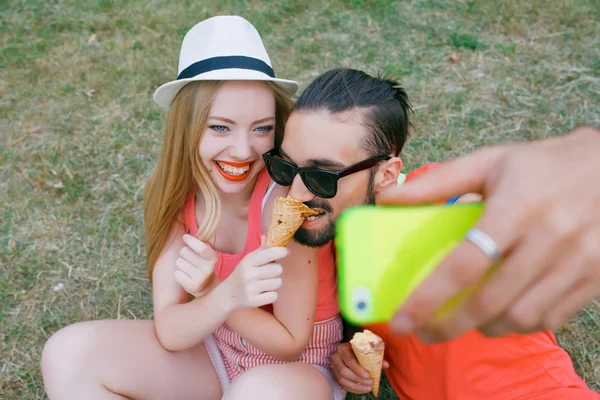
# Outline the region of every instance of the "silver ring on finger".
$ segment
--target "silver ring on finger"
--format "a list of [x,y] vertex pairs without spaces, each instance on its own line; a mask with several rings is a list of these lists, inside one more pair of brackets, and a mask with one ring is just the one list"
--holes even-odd
[[471,228],[466,234],[466,239],[468,240],[480,249],[487,257],[491,259],[493,263],[497,263],[503,257],[496,243],[489,235],[482,231],[476,228]]

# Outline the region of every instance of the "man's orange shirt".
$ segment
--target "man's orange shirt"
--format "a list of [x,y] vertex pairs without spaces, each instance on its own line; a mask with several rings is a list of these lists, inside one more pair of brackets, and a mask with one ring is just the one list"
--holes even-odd
[[488,338],[475,331],[471,331],[459,338],[447,342],[428,345],[423,344],[416,336],[400,337],[393,336],[384,324],[368,327],[386,342],[385,358],[391,365],[385,372],[394,390],[402,400],[517,400],[531,399],[540,400],[599,400],[600,395],[588,389],[587,385],[575,372],[569,355],[558,346],[551,332],[543,332],[527,335],[512,335],[496,338]]
[[[585,383],[576,373],[569,355],[558,344],[550,331],[527,335],[512,335],[496,338],[489,338],[475,331],[471,331],[459,338],[447,342],[428,345],[422,343],[416,336],[400,337],[393,336],[384,324],[367,327],[382,338],[386,344],[385,358],[391,365],[385,372],[393,388],[402,400],[524,400],[528,399],[543,400],[600,400],[600,395],[590,390]],[[429,165],[407,175],[407,180],[413,179],[421,173],[435,166]]]

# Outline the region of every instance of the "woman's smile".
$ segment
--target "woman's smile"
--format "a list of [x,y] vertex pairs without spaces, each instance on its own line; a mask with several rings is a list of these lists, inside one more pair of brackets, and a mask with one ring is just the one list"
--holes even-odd
[[251,167],[254,162],[242,162],[244,163],[219,160],[213,161],[217,168],[217,170],[226,180],[236,182],[242,181],[246,179],[249,175]]

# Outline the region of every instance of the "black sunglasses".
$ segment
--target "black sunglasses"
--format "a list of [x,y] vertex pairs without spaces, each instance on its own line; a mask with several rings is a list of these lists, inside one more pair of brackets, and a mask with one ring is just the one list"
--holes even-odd
[[281,158],[278,146],[277,147],[263,154],[263,158],[270,176],[273,181],[282,186],[291,186],[296,174],[300,174],[302,180],[307,189],[316,196],[322,198],[333,198],[337,192],[337,184],[338,180],[346,176],[371,168],[380,162],[389,160],[391,157],[383,155],[372,157],[354,164],[337,172],[314,168],[301,168]]

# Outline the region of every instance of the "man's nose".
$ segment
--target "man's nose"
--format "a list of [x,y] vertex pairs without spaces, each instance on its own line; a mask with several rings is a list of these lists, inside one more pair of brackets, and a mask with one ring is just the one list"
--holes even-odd
[[306,202],[310,201],[315,198],[315,195],[307,189],[299,174],[297,174],[294,179],[291,186],[288,194],[295,199],[302,202]]
[[252,155],[252,147],[249,138],[245,135],[235,135],[234,141],[230,149],[230,155],[237,160],[241,161],[245,161],[250,159]]

